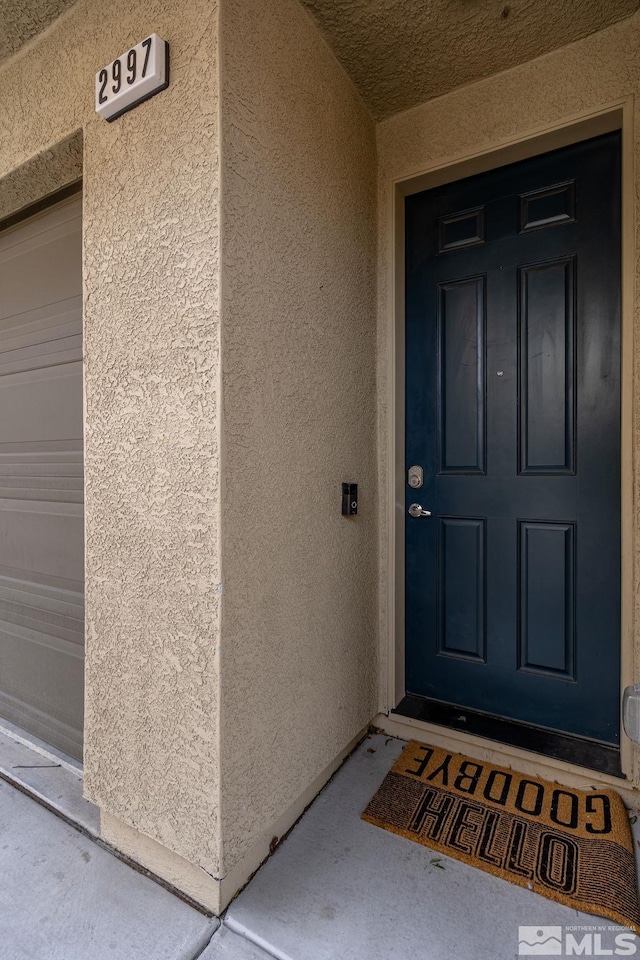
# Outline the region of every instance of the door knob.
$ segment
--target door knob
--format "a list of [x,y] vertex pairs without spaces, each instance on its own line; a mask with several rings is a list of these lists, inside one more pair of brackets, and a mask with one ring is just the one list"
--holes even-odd
[[411,517],[415,518],[424,517],[431,517],[431,512],[422,508],[424,507],[417,503],[414,503],[409,506],[408,511]]

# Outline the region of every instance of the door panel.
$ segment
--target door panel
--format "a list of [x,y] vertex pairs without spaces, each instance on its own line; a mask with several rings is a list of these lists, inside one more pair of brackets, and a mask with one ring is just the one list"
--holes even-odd
[[575,524],[529,522],[519,521],[519,556],[520,566],[518,606],[519,610],[519,669],[576,680],[575,667]]
[[519,370],[520,396],[520,473],[574,474],[574,393],[575,371],[574,336],[574,284],[575,258],[568,258],[544,264],[520,268],[518,279],[520,294],[520,366]]
[[438,286],[438,351],[440,358],[438,393],[440,409],[438,466],[440,474],[485,473],[485,379],[484,366],[485,344],[484,305],[484,278],[480,277]]
[[418,501],[433,517],[406,517],[406,693],[560,734],[619,745],[620,617],[620,135],[615,133],[406,199],[406,383],[406,468],[418,463],[425,469],[422,489],[406,488],[406,505]]
[[81,202],[78,198],[0,236],[0,714],[76,757],[82,756],[84,635],[83,585],[84,577],[83,468]]
[[439,608],[438,615],[439,637],[439,653],[446,656],[463,657],[484,662],[486,658],[485,599],[485,519],[448,518],[440,516],[438,520],[439,566]]

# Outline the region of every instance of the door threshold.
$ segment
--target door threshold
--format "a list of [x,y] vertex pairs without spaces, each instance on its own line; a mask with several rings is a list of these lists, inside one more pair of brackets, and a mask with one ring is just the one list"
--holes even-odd
[[524,749],[538,754],[625,780],[625,775],[622,771],[619,747],[597,741],[557,732],[541,727],[507,719],[435,700],[407,694],[390,714],[450,728],[500,743]]

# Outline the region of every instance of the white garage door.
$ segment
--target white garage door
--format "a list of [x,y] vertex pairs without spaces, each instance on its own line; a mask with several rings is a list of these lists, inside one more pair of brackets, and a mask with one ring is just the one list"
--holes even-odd
[[0,234],[0,714],[75,757],[82,757],[84,620],[82,313],[81,199],[76,198]]

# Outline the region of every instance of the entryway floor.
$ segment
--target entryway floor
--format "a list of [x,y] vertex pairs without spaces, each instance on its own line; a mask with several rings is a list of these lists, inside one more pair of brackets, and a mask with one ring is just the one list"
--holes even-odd
[[561,927],[581,940],[586,932],[574,928],[599,928],[598,950],[594,940],[585,955],[613,955],[615,931],[608,921],[581,914],[362,821],[359,816],[404,745],[400,740],[374,735],[366,739],[325,788],[286,839],[229,907],[221,922],[207,918],[109,854],[93,840],[5,782],[0,782],[0,960],[249,960],[440,960],[511,960],[519,955],[519,927]]

